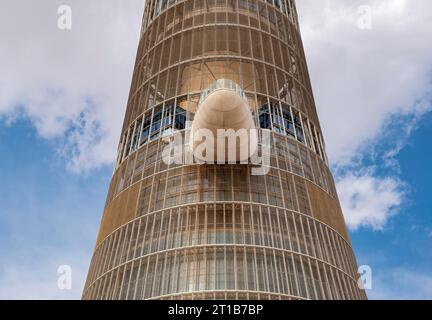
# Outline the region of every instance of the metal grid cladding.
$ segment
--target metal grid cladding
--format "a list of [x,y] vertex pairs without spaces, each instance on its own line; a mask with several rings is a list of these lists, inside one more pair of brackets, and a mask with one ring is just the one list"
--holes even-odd
[[[365,299],[366,295],[358,286],[357,266],[329,167],[306,64],[294,2],[290,0],[191,0],[185,1],[149,0],[146,4],[142,30],[124,124],[119,145],[117,163],[110,187],[98,238],[82,299]],[[162,152],[167,137],[176,132],[184,134],[187,121],[192,121],[201,97],[216,80],[226,79],[238,85],[251,110],[258,129],[271,131],[269,174],[261,176],[251,175],[251,165],[167,165],[162,160]]]

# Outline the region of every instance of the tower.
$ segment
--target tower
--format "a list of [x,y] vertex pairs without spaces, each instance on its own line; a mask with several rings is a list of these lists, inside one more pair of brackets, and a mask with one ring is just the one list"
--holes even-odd
[[[329,167],[323,138],[315,106],[299,29],[294,0],[147,0],[135,68],[114,171],[95,249],[83,294],[83,299],[365,299],[365,294],[357,285],[357,265]],[[252,174],[256,166],[249,155],[228,163],[165,162],[164,151],[176,135],[182,137],[183,149],[194,149],[194,142],[188,138],[190,132],[201,128],[216,129],[224,126],[228,128],[256,130],[256,142],[257,152],[269,161],[262,164],[266,174]]]

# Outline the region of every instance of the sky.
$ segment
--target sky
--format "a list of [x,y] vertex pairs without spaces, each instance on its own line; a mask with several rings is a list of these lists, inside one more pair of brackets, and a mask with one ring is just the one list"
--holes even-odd
[[[94,246],[112,170],[130,85],[144,4],[144,0],[48,0],[35,2],[30,0],[3,0],[0,4],[0,203],[0,299],[79,299]],[[372,290],[367,292],[370,299],[432,299],[432,224],[430,186],[432,179],[430,138],[432,134],[432,45],[432,3],[427,0],[297,0],[303,39],[316,102],[339,194],[359,264],[370,266],[373,272]],[[65,4],[72,8],[72,30],[58,29],[58,7]],[[58,267],[64,265],[71,266],[72,289],[60,291]]]

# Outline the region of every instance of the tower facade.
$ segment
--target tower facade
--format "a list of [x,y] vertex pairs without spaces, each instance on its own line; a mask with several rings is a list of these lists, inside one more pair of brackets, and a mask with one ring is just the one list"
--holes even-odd
[[[116,163],[94,252],[83,295],[83,299],[365,299],[365,293],[358,286],[357,263],[353,252],[327,159],[324,142],[315,106],[299,29],[294,0],[147,0],[135,68]],[[166,162],[163,153],[174,136],[181,135],[186,147],[193,148],[187,137],[190,128],[219,126],[255,128],[258,132],[257,153],[267,158],[265,174],[252,174],[256,165],[248,161],[212,164],[199,162]],[[262,133],[269,137],[264,143]]]

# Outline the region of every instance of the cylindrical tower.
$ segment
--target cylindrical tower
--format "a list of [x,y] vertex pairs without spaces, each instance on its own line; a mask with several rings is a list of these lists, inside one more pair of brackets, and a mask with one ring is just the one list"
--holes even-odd
[[[358,287],[357,266],[326,156],[324,141],[315,107],[293,0],[147,0],[140,41],[128,104],[118,151],[118,156],[95,249],[83,295],[83,299],[366,299],[365,292]],[[268,175],[252,175],[253,164],[169,164],[163,161],[162,153],[171,137],[177,133],[185,135],[188,121],[193,121],[197,113],[198,125],[214,120],[199,108],[212,108],[218,112],[235,109],[218,108],[217,101],[229,101],[229,94],[203,102],[217,87],[232,91],[244,124],[270,134]]]

